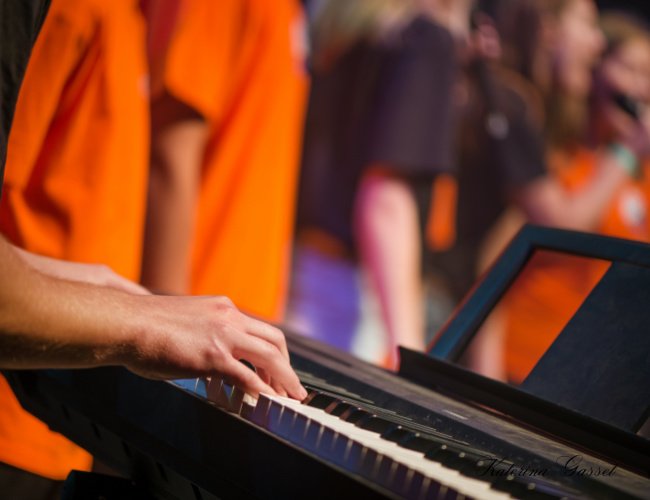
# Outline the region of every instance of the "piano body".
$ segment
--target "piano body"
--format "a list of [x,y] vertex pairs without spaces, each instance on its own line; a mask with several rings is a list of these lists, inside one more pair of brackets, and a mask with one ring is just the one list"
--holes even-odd
[[526,228],[450,320],[433,349],[437,357],[403,350],[400,374],[390,373],[309,339],[287,335],[293,364],[310,394],[304,403],[263,396],[254,403],[222,381],[188,380],[168,382],[145,380],[123,369],[14,371],[6,374],[23,406],[146,490],[153,498],[204,500],[222,498],[388,498],[455,499],[650,498],[650,441],[631,431],[575,409],[468,371],[453,363],[479,324],[518,272],[509,268],[523,265],[533,243],[558,238],[590,247],[594,242],[618,259],[621,251],[634,261],[650,262],[648,246],[536,228]]

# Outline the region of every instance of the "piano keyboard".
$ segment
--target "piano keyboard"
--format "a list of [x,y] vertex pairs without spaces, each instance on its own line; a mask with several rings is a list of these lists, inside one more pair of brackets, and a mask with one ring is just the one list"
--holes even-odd
[[[555,457],[580,451],[431,390],[423,389],[367,365],[350,363],[338,356],[319,355],[319,361],[310,362],[293,351],[294,364],[300,367],[299,376],[310,392],[304,403],[265,395],[254,401],[218,380],[181,380],[170,383],[148,380],[116,367],[87,370],[13,372],[8,376],[17,395],[37,415],[158,498],[209,500],[229,498],[404,498],[448,500],[494,498],[545,499],[580,498],[597,500],[650,499],[650,479],[616,465],[615,473],[602,478],[567,474]],[[515,470],[519,465],[548,469],[548,475],[533,478]],[[586,467],[609,466],[597,457],[580,455]],[[494,475],[492,456],[508,459],[494,466],[501,472]],[[515,473],[502,473],[514,464]]]
[[239,415],[252,423],[333,465],[383,488],[393,496],[402,498],[452,500],[476,499],[495,500],[515,498],[558,499],[572,496],[566,491],[535,479],[521,480],[515,476],[493,477],[488,473],[492,460],[485,454],[463,445],[451,437],[431,432],[419,433],[409,424],[401,425],[399,418],[383,416],[319,391],[312,391],[303,403],[285,397],[262,395],[256,401],[219,380],[212,380],[207,385],[206,391],[209,398],[220,406]]

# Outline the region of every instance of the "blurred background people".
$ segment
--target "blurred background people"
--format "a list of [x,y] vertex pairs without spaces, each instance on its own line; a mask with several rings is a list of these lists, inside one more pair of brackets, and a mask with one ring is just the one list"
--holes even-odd
[[[424,347],[420,230],[414,187],[421,183],[428,187],[437,175],[452,168],[452,85],[455,79],[456,63],[451,36],[434,21],[435,2],[412,0],[329,0],[319,11],[312,30],[312,88],[305,130],[296,237],[296,246],[288,323],[299,332],[392,368],[397,362],[396,344],[420,350]],[[369,332],[371,337],[387,332],[388,340],[371,353],[366,343],[357,344],[364,293],[376,297],[379,311],[375,314],[379,327]]]
[[[551,164],[552,175],[570,191],[578,190],[588,182],[600,162],[615,161],[629,172],[625,182],[617,186],[613,197],[591,230],[606,235],[648,242],[650,238],[648,222],[648,207],[650,192],[648,161],[650,154],[650,34],[645,26],[627,15],[611,13],[602,16],[601,25],[608,44],[595,73],[584,140],[573,148],[557,152]],[[505,375],[510,381],[521,382],[560,332],[607,269],[609,263],[549,254],[536,256],[506,298],[507,318],[505,337]]]
[[[621,187],[630,180],[630,171],[615,155],[609,154],[599,159],[580,184],[572,189],[553,173],[559,156],[572,153],[584,140],[592,71],[604,46],[603,37],[598,27],[596,6],[588,0],[478,2],[470,35],[470,13],[473,3],[439,1],[440,11],[455,34],[463,61],[463,71],[457,85],[461,98],[457,110],[460,122],[457,142],[458,186],[456,213],[436,207],[436,190],[431,201],[434,216],[444,212],[451,214],[455,240],[448,250],[442,251],[427,237],[426,262],[430,291],[428,311],[440,309],[440,296],[451,295],[451,304],[457,304],[468,291],[480,273],[509,241],[524,221],[592,232]],[[466,361],[479,370],[503,378],[502,339],[505,318],[498,311],[486,322]],[[439,317],[447,318],[450,309],[429,317],[428,335],[433,336],[441,324]],[[503,58],[518,74],[500,64],[501,43],[496,28],[504,34]],[[431,220],[425,234],[430,234]]]
[[162,44],[163,56],[153,53],[155,75],[152,108],[153,132],[146,239],[143,261],[143,284],[166,293],[220,294],[229,296],[239,308],[269,320],[281,321],[284,313],[288,280],[298,164],[307,82],[304,66],[305,40],[303,14],[298,0],[270,2],[263,0],[194,0],[180,5],[177,25],[171,29],[164,17],[153,23],[152,32],[166,30],[171,33],[168,45]]
[[[139,280],[144,225],[149,131],[147,66],[144,48],[145,28],[137,1],[104,2],[100,0],[53,0],[30,60],[20,93],[8,146],[5,179],[0,206],[0,232],[17,247],[48,257],[109,266],[122,276],[135,281]],[[3,376],[0,380],[0,460],[11,467],[2,466],[0,490],[12,497],[10,486],[19,488],[17,497],[58,498],[60,483],[71,469],[87,470],[92,462],[89,455],[22,409]],[[89,266],[87,276],[111,279],[109,270]],[[37,476],[21,473],[15,469],[22,469]]]

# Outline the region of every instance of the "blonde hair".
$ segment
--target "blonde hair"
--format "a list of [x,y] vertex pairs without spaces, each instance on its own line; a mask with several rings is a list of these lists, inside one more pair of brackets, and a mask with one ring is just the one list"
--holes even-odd
[[631,15],[624,12],[610,11],[602,14],[600,20],[600,25],[606,40],[605,57],[613,53],[621,46],[634,40],[641,40],[650,45],[650,32],[647,25]]
[[323,69],[329,66],[356,44],[363,41],[374,43],[390,39],[412,20],[420,12],[418,0],[328,0],[315,20],[311,33],[312,55],[312,63],[314,67]]

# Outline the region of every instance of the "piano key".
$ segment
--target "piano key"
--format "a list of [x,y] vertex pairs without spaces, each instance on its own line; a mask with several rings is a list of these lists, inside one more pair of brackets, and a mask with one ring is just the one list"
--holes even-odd
[[259,396],[257,403],[251,416],[251,421],[264,428],[266,428],[266,422],[268,411],[271,405],[271,400],[263,395]]
[[332,415],[337,417],[341,415],[351,408],[357,408],[356,406],[350,403],[344,402],[337,402],[333,402],[325,408],[325,412]]
[[523,497],[532,500],[557,500],[569,498],[569,494],[559,489],[555,489],[548,485],[544,485],[538,480],[524,477],[520,478],[513,475],[509,475],[506,477],[502,477],[493,482],[492,487],[497,490],[505,491],[516,497]]
[[367,478],[374,480],[376,477],[376,473],[379,467],[379,465],[383,457],[376,450],[372,448],[367,448],[362,459],[359,470],[360,474]]
[[418,433],[413,433],[406,436],[398,442],[399,445],[405,448],[426,454],[432,450],[437,450],[446,445],[444,442],[429,438],[431,437],[424,436]]
[[[332,429],[328,427],[324,427],[323,432],[320,439],[319,446],[319,454],[327,458],[333,458],[334,449],[335,441],[339,436],[337,432]],[[345,453],[345,448],[343,450]]]
[[318,442],[321,436],[323,430],[323,426],[317,421],[309,418],[302,443],[301,444],[308,450],[313,451],[317,451]]
[[408,498],[413,498],[417,499],[423,497],[423,488],[426,477],[420,472],[416,471],[413,475],[411,479],[410,483],[408,487],[405,491],[405,496]]
[[391,478],[390,487],[392,490],[400,495],[404,496],[408,488],[408,482],[413,473],[412,469],[406,465],[402,463],[397,463]]
[[388,441],[396,442],[396,443],[415,434],[416,433],[401,426],[397,426],[397,427],[390,429],[381,434],[381,438]]
[[335,403],[339,403],[341,402],[337,397],[317,391],[311,391],[303,402],[303,404],[318,408],[323,409],[327,408],[330,404]]
[[281,414],[277,429],[277,434],[282,437],[287,438],[291,435],[294,430],[294,425],[297,414],[296,412],[286,407],[282,414]]
[[358,421],[354,424],[362,429],[366,430],[380,434],[386,433],[397,428],[398,425],[391,421],[373,414],[370,414]]
[[373,414],[363,409],[359,408],[354,409],[350,408],[339,417],[343,420],[350,423],[355,424],[362,419],[372,416]]
[[[345,459],[345,463],[353,473],[360,473],[364,449],[372,449],[383,456],[377,472],[383,471],[382,463],[385,457],[413,471],[410,478],[417,472],[448,486],[448,491],[456,492],[489,500],[510,498],[511,496],[490,488],[490,483],[463,476],[459,473],[436,462],[425,460],[424,454],[401,447],[394,442],[382,438],[379,434],[367,431],[319,409],[300,404],[300,402],[286,398],[272,397],[277,400],[309,418],[310,422],[317,420],[322,423],[324,427],[329,427],[348,438],[352,444],[348,445]],[[313,440],[308,444],[301,444],[306,448],[310,448],[318,455],[318,447],[313,448]],[[389,484],[389,488],[394,491],[398,486]],[[397,472],[396,467],[391,467],[392,471]]]

